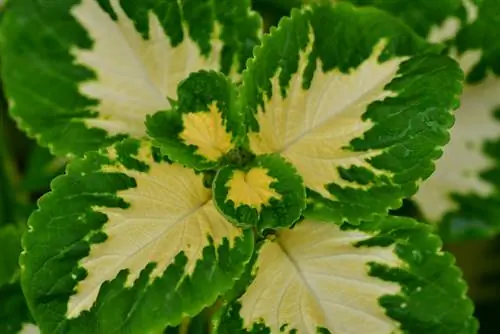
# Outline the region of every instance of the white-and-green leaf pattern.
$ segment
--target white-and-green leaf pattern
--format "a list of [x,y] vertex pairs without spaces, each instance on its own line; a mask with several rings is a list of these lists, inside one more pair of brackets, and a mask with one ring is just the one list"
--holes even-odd
[[360,333],[386,334],[391,333],[474,333],[477,325],[471,316],[473,307],[465,294],[465,284],[460,279],[460,273],[453,265],[454,260],[452,256],[441,251],[439,238],[431,234],[431,228],[407,218],[386,217],[377,220],[363,222],[359,227],[339,226],[330,221],[317,221],[306,219],[290,230],[279,231],[275,236],[269,237],[260,247],[253,271],[254,279],[247,289],[234,303],[230,303],[218,323],[218,333],[224,334],[235,333],[333,333],[337,334]]
[[250,10],[250,0],[213,1],[199,0],[195,4],[191,1],[79,0],[42,1],[22,0],[11,2],[3,18],[1,31],[2,77],[12,116],[17,120],[20,126],[55,153],[79,155],[125,137],[143,138],[146,134],[144,120],[146,116],[171,107],[171,101],[176,99],[177,85],[192,72],[202,69],[217,69],[234,76],[241,71],[260,35],[260,18]]
[[433,161],[441,155],[441,148],[449,139],[447,130],[453,125],[453,110],[457,108],[463,75],[455,62],[436,53],[441,48],[430,46],[391,16],[372,8],[356,8],[345,2],[332,7],[327,4],[310,6],[302,12],[294,10],[291,17],[283,20],[275,31],[264,39],[243,76],[241,97],[248,121],[247,148],[255,154],[279,153],[297,169],[309,191],[310,213],[316,215],[325,211],[341,220],[355,223],[400,205],[400,199],[414,194],[419,183],[433,171]]
[[[70,162],[64,175],[53,180],[51,191],[39,200],[39,209],[30,217],[21,258],[22,285],[30,308],[43,333],[160,333],[211,306],[224,304],[216,319],[217,333],[446,333],[473,334],[477,327],[464,285],[450,255],[442,252],[440,242],[429,227],[410,219],[387,217],[387,209],[399,207],[402,199],[414,194],[421,182],[429,176],[448,139],[462,88],[463,74],[457,63],[442,53],[443,47],[431,45],[395,18],[379,10],[340,3],[334,6],[323,1],[294,11],[264,38],[239,78],[249,51],[257,42],[259,20],[249,9],[249,1],[198,1],[62,0],[56,3],[39,0],[17,0],[2,25],[2,51],[8,63],[4,76],[13,114],[24,127],[59,154],[84,155]],[[28,38],[36,28],[41,33],[19,46],[5,37]],[[18,73],[11,68],[26,63],[26,67]]]
[[251,231],[237,228],[228,222],[215,208],[210,190],[203,185],[202,176],[189,169],[162,160],[148,142],[126,140],[100,153],[90,153],[84,158],[73,161],[69,166],[66,175],[58,178],[52,184],[52,192],[40,199],[40,209],[29,218],[31,228],[24,240],[25,251],[22,257],[24,290],[43,332],[95,333],[100,332],[155,332],[169,325],[178,325],[184,316],[193,316],[214,302],[219,295],[232,288],[234,281],[241,274],[253,251],[253,235]]

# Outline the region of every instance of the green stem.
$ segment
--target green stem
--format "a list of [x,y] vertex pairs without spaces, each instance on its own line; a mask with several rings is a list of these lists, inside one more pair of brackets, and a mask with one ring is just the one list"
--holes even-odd
[[179,334],[188,334],[189,332],[189,326],[191,319],[192,318],[187,317],[183,319],[179,328]]

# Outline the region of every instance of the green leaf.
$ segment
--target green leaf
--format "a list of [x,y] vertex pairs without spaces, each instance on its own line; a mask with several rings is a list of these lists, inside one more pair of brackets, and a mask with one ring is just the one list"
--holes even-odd
[[212,201],[211,190],[203,186],[203,176],[180,165],[163,161],[150,143],[133,140],[126,140],[101,153],[92,152],[70,163],[64,176],[57,178],[52,184],[52,191],[39,201],[40,209],[31,216],[29,222],[31,229],[25,236],[23,245],[25,250],[21,258],[23,288],[35,318],[43,332],[94,333],[143,333],[158,332],[168,326],[177,326],[185,316],[194,316],[207,306],[213,304],[218,296],[230,290],[250,259],[253,251],[253,232],[233,227],[216,209]]
[[438,48],[430,46],[391,16],[372,8],[357,9],[345,2],[334,6],[316,5],[302,11],[294,10],[290,19],[284,19],[255,52],[255,58],[249,61],[241,89],[242,103],[247,108],[248,136],[248,147],[253,154],[279,153],[295,166],[309,190],[309,214],[333,216],[340,221],[356,222],[399,206],[401,199],[415,193],[418,184],[432,173],[434,160],[440,156],[442,146],[448,142],[448,130],[453,123],[452,109],[457,108],[463,75],[456,63],[447,57],[433,54]]
[[259,0],[258,3],[266,2],[268,6],[274,6],[285,9],[289,9],[303,5],[326,2],[337,4],[341,2],[348,2],[358,6],[365,7],[370,6],[378,8],[392,14],[411,28],[421,36],[426,38],[433,42],[444,42],[454,38],[455,34],[466,21],[472,20],[477,10],[476,3],[482,0],[442,0],[438,1],[426,0],[414,0],[410,1],[404,0],[288,0]]
[[87,151],[101,147],[124,137],[145,137],[144,117],[171,107],[171,99],[175,100],[177,86],[189,73],[203,69],[218,69],[237,78],[260,35],[261,19],[250,10],[250,0],[201,1],[71,0],[62,0],[54,2],[38,0],[11,1],[2,20],[0,51],[3,69],[2,75],[12,114],[22,128],[55,153],[80,155]]
[[13,283],[18,278],[19,270],[18,260],[21,252],[21,231],[14,225],[7,225],[0,228],[0,246],[1,250],[0,255],[0,287],[6,284]]
[[466,296],[466,286],[452,256],[441,251],[441,242],[438,237],[432,234],[430,227],[407,218],[384,217],[371,221],[366,221],[358,227],[346,225],[341,227],[329,221],[304,220],[289,230],[281,230],[262,245],[254,268],[255,278],[241,297],[227,308],[219,324],[218,333],[355,333],[385,333],[440,334],[475,333],[478,325],[472,316],[473,304]]
[[254,161],[242,167],[231,166],[223,167],[218,173],[213,183],[215,205],[228,219],[236,225],[245,227],[254,226],[260,231],[282,227],[288,227],[297,221],[306,205],[306,196],[303,181],[293,166],[277,154],[257,156]]
[[500,3],[496,1],[482,1],[469,22],[461,28],[452,43],[450,54],[457,59],[466,75],[467,81],[461,100],[461,107],[456,113],[456,121],[451,133],[451,142],[445,147],[443,157],[437,161],[436,171],[421,187],[414,198],[426,219],[434,223],[439,223],[440,234],[448,240],[458,240],[466,238],[479,238],[490,237],[500,232],[500,224],[498,220],[500,213],[500,127],[499,111],[500,103],[500,43],[493,33],[500,23]]
[[472,7],[477,0],[441,0],[437,1],[421,0],[414,0],[410,1],[404,0],[341,0],[347,1],[359,6],[373,6],[393,14],[416,31],[421,36],[425,37],[434,42],[441,42],[454,37],[459,28],[467,18],[467,11],[474,10]]
[[40,334],[38,327],[34,324],[28,308],[19,282],[18,282],[0,287],[0,333],[5,334]]
[[243,117],[236,104],[236,88],[230,80],[221,74],[203,71],[192,74],[180,84],[177,94],[179,98],[178,104],[175,108],[168,111],[163,111],[147,117],[146,125],[149,133],[164,154],[174,161],[198,170],[212,169],[220,165],[226,154],[235,149],[244,133]]
[[500,3],[495,0],[478,1],[474,0],[457,1],[355,0],[347,0],[358,5],[371,5],[387,11],[402,19],[422,36],[433,42],[441,42],[446,41],[450,48],[450,55],[457,60],[465,73],[467,81],[461,100],[461,107],[455,114],[455,123],[451,131],[450,142],[444,149],[443,155],[436,163],[435,172],[420,187],[414,199],[426,220],[438,224],[440,235],[448,241],[466,239],[492,237],[500,232],[500,225],[498,221],[500,214],[500,135],[498,109],[500,101],[498,92],[500,88],[500,43],[496,35],[500,14]]

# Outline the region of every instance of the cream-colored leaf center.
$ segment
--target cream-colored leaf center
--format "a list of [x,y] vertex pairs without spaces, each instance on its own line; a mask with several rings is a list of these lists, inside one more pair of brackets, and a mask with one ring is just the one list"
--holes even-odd
[[165,270],[182,251],[187,258],[187,263],[185,267],[185,275],[191,274],[196,266],[196,262],[203,257],[203,248],[209,245],[209,236],[217,248],[227,238],[233,247],[235,238],[241,235],[241,231],[229,223],[216,209],[211,199],[211,192],[203,186],[201,176],[179,165],[158,164],[152,162],[149,172],[145,173],[130,170],[126,171],[123,167],[110,166],[105,168],[106,172],[120,172],[132,177],[138,182],[136,187],[119,192],[118,196],[131,205],[127,209],[102,207],[97,207],[93,209],[104,214],[109,218],[101,231],[108,236],[104,242],[92,245],[89,255],[80,261],[79,265],[88,271],[88,276],[77,283],[75,294],[70,297],[67,313],[68,318],[77,317],[82,311],[89,310],[95,302],[102,284],[106,281],[113,280],[121,270],[129,270],[126,285],[131,286],[148,263],[155,263],[156,266],[151,275],[150,280],[162,275]]
[[221,113],[214,101],[209,107],[209,111],[205,112],[188,113],[183,115],[184,131],[180,134],[180,138],[187,144],[196,146],[198,154],[212,161],[216,161],[222,156],[235,147],[231,140],[231,135],[226,131]]
[[246,172],[238,170],[234,171],[233,175],[226,185],[228,190],[227,200],[233,201],[235,207],[247,205],[260,211],[263,205],[268,205],[272,198],[279,200],[283,197],[272,188],[272,183],[277,182],[276,179],[268,175],[268,169],[257,167]]
[[[477,194],[486,197],[495,191],[494,186],[481,178],[479,174],[494,167],[496,162],[484,152],[484,146],[487,141],[497,140],[500,136],[500,122],[494,116],[494,109],[500,107],[500,77],[489,74],[487,78],[478,84],[465,86],[461,101],[461,108],[455,112],[455,123],[451,131],[450,143],[443,148],[443,155],[436,163],[436,169],[429,179],[423,182],[414,198],[419,205],[425,217],[433,222],[439,222],[445,214],[457,208],[457,204],[451,199],[451,194]],[[462,68],[466,73],[481,59],[481,53],[477,51],[469,51],[458,58]]]
[[362,116],[370,103],[394,95],[383,88],[395,77],[403,58],[397,58],[381,63],[378,59],[386,44],[383,40],[374,47],[372,55],[359,66],[348,73],[344,73],[334,70],[324,73],[319,60],[309,90],[303,90],[303,74],[308,63],[309,50],[311,49],[313,36],[311,35],[311,45],[301,55],[297,73],[293,75],[289,84],[286,98],[281,95],[278,72],[272,80],[272,97],[265,102],[265,109],[260,108],[257,115],[260,131],[248,134],[252,151],[258,154],[279,152],[293,163],[303,177],[306,186],[326,197],[333,197],[325,188],[326,184],[335,183],[342,186],[363,187],[354,183],[343,180],[337,171],[339,167],[347,168],[353,166],[365,167],[375,173],[380,174],[366,161],[381,152],[379,151],[353,152],[345,149],[353,139],[360,137],[374,125],[368,120],[363,120]]
[[99,117],[85,120],[87,126],[101,128],[112,134],[123,133],[142,138],[146,133],[144,122],[145,116],[170,107],[167,97],[177,99],[176,90],[179,82],[187,77],[190,73],[203,69],[218,69],[222,44],[219,40],[213,40],[211,55],[207,58],[203,57],[198,46],[188,36],[186,30],[184,40],[174,48],[155,13],[149,11],[149,39],[144,39],[136,29],[133,22],[122,9],[118,0],[110,0],[110,4],[117,17],[116,22],[103,10],[95,0],[82,0],[79,4],[72,8],[71,13],[82,26],[93,41],[91,50],[74,48],[72,52],[76,63],[86,66],[95,73],[96,79],[81,83],[79,89],[82,94],[98,101],[96,108]]
[[277,239],[273,242],[268,241],[261,249],[257,263],[257,273],[254,280],[240,300],[242,307],[240,312],[245,328],[251,328],[253,324],[262,320],[271,329],[271,333],[280,333],[280,328],[286,325],[287,332],[294,329],[301,334],[316,334],[318,327],[324,327],[336,334],[360,333],[381,334],[392,333],[399,328],[397,322],[387,316],[383,307],[379,304],[378,299],[384,295],[391,295],[400,292],[400,287],[397,283],[383,281],[368,275],[368,262],[375,262],[392,266],[400,266],[401,264],[392,247],[354,247],[355,243],[372,237],[365,233],[353,231],[341,231],[336,224],[315,222],[306,220],[291,230],[283,230],[278,233]]

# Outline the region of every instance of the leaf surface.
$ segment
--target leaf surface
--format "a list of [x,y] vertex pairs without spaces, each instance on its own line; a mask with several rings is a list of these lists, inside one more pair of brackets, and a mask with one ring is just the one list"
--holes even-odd
[[12,114],[23,129],[57,154],[82,154],[124,137],[143,137],[146,133],[144,122],[146,116],[171,107],[171,99],[176,99],[177,84],[192,72],[202,69],[216,69],[234,75],[241,71],[260,35],[260,19],[250,9],[250,0],[213,1],[205,0],[196,1],[74,0],[63,0],[55,2],[36,0],[22,0],[10,3],[2,24],[0,53],[2,57],[3,79]]
[[405,218],[386,217],[364,222],[358,227],[339,226],[330,222],[305,220],[292,229],[279,231],[274,238],[268,239],[259,250],[259,254],[254,269],[255,278],[241,297],[227,308],[220,321],[219,333],[375,333],[474,333],[477,325],[472,317],[473,306],[465,293],[466,288],[452,256],[440,250],[441,242],[437,237],[432,235],[430,227]]
[[472,8],[467,21],[452,38],[450,54],[457,59],[466,75],[467,82],[461,100],[461,107],[456,113],[456,121],[451,133],[450,143],[445,147],[443,157],[437,161],[435,173],[422,186],[414,198],[427,220],[439,224],[441,235],[447,239],[455,239],[489,237],[500,232],[500,225],[498,221],[500,202],[500,122],[499,117],[500,97],[500,44],[493,34],[500,21],[500,2],[487,0]]
[[202,72],[194,73],[181,83],[178,89],[179,100],[177,106],[171,110],[159,112],[147,118],[146,124],[149,134],[160,148],[163,154],[167,155],[170,159],[194,169],[201,170],[216,168],[224,162],[224,157],[231,151],[235,149],[244,133],[243,117],[237,105],[236,96],[236,88],[230,80],[222,75],[215,72]]
[[282,227],[288,227],[297,221],[306,205],[306,196],[304,184],[296,169],[277,154],[257,156],[254,161],[243,168],[230,166],[224,167],[218,172],[213,184],[215,205],[228,219],[237,225],[244,226],[254,226],[260,231]]
[[211,198],[211,191],[203,186],[203,176],[179,165],[163,161],[149,143],[127,139],[102,153],[89,153],[85,158],[76,160],[69,165],[66,175],[58,178],[52,183],[52,192],[41,198],[39,210],[32,215],[29,221],[31,228],[24,238],[23,273],[23,286],[30,306],[38,323],[45,332],[96,333],[133,333],[156,332],[168,325],[175,326],[186,316],[193,316],[215,301],[218,296],[231,289],[235,281],[243,271],[253,252],[253,232],[234,227],[216,209]]
[[500,3],[495,0],[478,1],[474,0],[427,1],[383,0],[345,0],[361,6],[374,6],[389,12],[402,19],[423,37],[427,38],[430,42],[446,42],[450,50],[449,54],[458,61],[467,78],[461,101],[461,106],[455,114],[456,119],[451,132],[449,144],[444,148],[442,157],[436,161],[435,172],[420,187],[414,198],[425,219],[438,225],[441,236],[447,240],[455,240],[491,237],[499,233],[500,229],[497,218],[500,214],[500,198],[498,194],[500,187],[500,136],[498,109],[500,105],[500,52],[500,47],[496,33],[500,15]]
[[415,193],[419,182],[429,176],[433,168],[433,162],[441,153],[440,149],[448,140],[448,130],[453,123],[452,110],[458,106],[462,74],[455,62],[446,57],[432,54],[435,50],[392,17],[375,9],[358,9],[346,3],[341,3],[333,7],[329,5],[315,5],[301,11],[294,10],[291,19],[283,19],[280,26],[264,39],[262,46],[256,49],[255,58],[249,62],[241,90],[242,105],[246,107],[248,127],[247,146],[253,154],[279,153],[295,166],[310,191],[310,211],[323,212],[353,223],[400,205],[400,199]]

